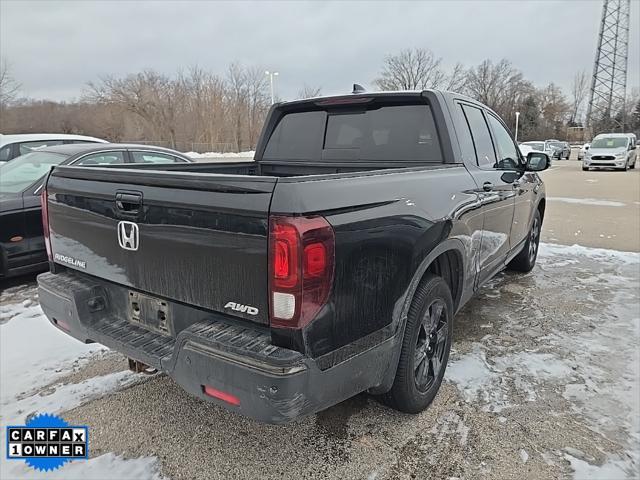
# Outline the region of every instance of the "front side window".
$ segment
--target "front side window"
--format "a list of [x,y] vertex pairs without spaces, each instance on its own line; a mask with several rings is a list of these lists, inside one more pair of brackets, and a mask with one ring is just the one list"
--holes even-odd
[[462,106],[470,130],[473,138],[477,161],[478,166],[485,168],[493,168],[496,162],[496,157],[493,144],[488,126],[485,120],[483,113],[480,109],[466,105]]
[[520,157],[518,154],[515,144],[510,135],[501,122],[491,114],[488,114],[487,117],[493,131],[496,141],[499,155],[498,160],[494,167],[500,169],[517,169],[520,165]]
[[69,157],[64,155],[45,152],[32,152],[0,165],[0,193],[20,193],[46,175],[52,166],[58,165]]
[[19,154],[22,155],[32,152],[45,147],[57,145],[62,145],[64,141],[60,140],[46,140],[42,141],[37,141],[23,142],[19,144]]
[[133,163],[183,163],[185,160],[170,155],[161,153],[153,152],[131,151],[133,159]]
[[123,152],[119,151],[113,151],[111,152],[101,152],[88,155],[84,157],[80,160],[78,162],[74,162],[74,165],[84,165],[88,166],[93,165],[102,165],[119,164],[124,163],[124,156]]

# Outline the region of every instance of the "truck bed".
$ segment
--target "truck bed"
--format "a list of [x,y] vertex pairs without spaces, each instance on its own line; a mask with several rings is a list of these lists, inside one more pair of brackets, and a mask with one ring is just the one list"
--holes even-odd
[[151,170],[175,172],[206,173],[219,173],[237,175],[284,177],[333,174],[363,172],[425,166],[425,163],[409,162],[328,162],[324,162],[266,161],[227,162],[206,162],[159,164],[123,164],[105,165],[98,168],[113,168],[131,170]]

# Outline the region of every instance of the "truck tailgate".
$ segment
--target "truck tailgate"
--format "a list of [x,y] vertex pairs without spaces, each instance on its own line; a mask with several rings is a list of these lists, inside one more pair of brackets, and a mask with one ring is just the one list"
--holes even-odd
[[62,166],[53,170],[46,184],[51,245],[54,262],[119,284],[144,293],[244,318],[259,323],[268,323],[268,211],[277,178],[213,174]]

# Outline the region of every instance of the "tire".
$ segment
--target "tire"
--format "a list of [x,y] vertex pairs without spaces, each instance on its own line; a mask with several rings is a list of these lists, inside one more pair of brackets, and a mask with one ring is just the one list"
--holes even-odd
[[634,163],[628,168],[633,169],[635,169],[636,163],[635,165],[635,160]]
[[583,171],[589,171],[589,168],[588,167],[584,167],[583,165],[582,170]]
[[382,402],[395,409],[407,413],[419,413],[429,406],[439,390],[449,357],[452,337],[453,303],[450,289],[442,278],[431,274],[427,274],[416,291],[410,308],[405,329],[397,371],[391,390],[382,396]]
[[526,241],[520,253],[506,266],[511,270],[527,273],[531,271],[535,265],[537,257],[542,223],[539,210],[536,210],[530,230]]

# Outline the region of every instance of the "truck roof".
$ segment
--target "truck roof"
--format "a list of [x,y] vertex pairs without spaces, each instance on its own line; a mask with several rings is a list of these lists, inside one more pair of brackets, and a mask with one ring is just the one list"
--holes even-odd
[[[445,96],[452,97],[461,98],[474,103],[478,102],[468,96],[445,90],[433,89],[425,89],[423,90],[408,90],[386,91],[366,91],[357,93],[353,93],[334,95],[327,95],[277,103],[276,106],[281,106],[285,107],[308,103],[316,103],[327,102],[335,100],[337,105],[342,100],[353,100],[356,104],[358,99],[375,98],[413,97],[417,98],[424,97],[425,93],[430,92],[437,92]],[[324,105],[330,105],[329,102]]]

